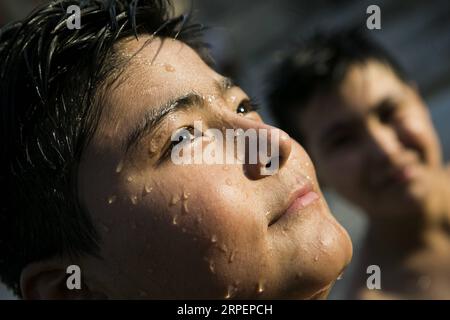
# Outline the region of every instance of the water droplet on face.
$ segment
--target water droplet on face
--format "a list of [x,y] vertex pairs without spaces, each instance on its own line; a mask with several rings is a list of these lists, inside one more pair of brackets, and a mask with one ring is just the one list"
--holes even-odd
[[115,202],[117,197],[114,195],[113,195],[109,197],[107,202],[109,203],[107,204],[111,204]]
[[215,273],[215,265],[213,260],[210,260],[209,263],[209,270],[212,272],[210,273]]
[[226,185],[231,186],[232,184],[231,180],[227,178],[225,181]]
[[164,67],[167,72],[174,72],[175,70],[175,69],[172,65],[168,64],[165,64]]
[[224,244],[223,244],[219,246],[219,250],[225,253],[228,251],[227,248],[228,247]]
[[156,153],[158,149],[158,144],[156,140],[155,142],[155,139],[151,141],[150,144],[149,151],[148,149],[149,156],[152,156],[156,154],[154,153]]
[[185,203],[184,201],[183,206],[183,213],[185,214],[189,213],[189,209],[186,201]]
[[211,238],[211,242],[214,243],[218,242],[217,241],[217,236],[215,235],[214,234]]
[[216,97],[213,95],[208,95],[207,94],[206,99],[208,103],[211,103],[216,100]]
[[128,176],[127,180],[128,182],[132,182],[133,181],[133,177],[132,176]]
[[189,197],[190,195],[191,194],[185,191],[183,193],[183,200],[187,200]]
[[318,256],[315,256],[314,259],[315,263],[316,262],[319,260]]
[[176,204],[180,201],[180,197],[178,195],[174,195],[176,196],[173,196],[170,202],[170,206],[174,206]]
[[123,167],[123,161],[121,160],[118,164],[116,168],[116,173],[120,173],[122,171]]
[[229,285],[227,289],[227,292],[224,298],[226,299],[230,299],[234,297],[236,295],[237,291],[237,286],[235,285]]
[[178,223],[178,217],[179,216],[175,215],[172,220],[172,224],[175,225],[179,224]]
[[259,294],[263,293],[265,289],[264,287],[264,283],[265,282],[261,281],[258,284],[257,289],[257,293]]
[[235,250],[231,250],[233,251],[231,252],[229,257],[228,262],[231,263],[234,261],[236,251]]
[[130,200],[133,205],[136,205],[138,201],[138,197],[135,195],[133,196],[132,197],[131,195]]
[[154,188],[149,185],[145,185],[144,188],[144,192],[147,194],[151,193],[153,189]]

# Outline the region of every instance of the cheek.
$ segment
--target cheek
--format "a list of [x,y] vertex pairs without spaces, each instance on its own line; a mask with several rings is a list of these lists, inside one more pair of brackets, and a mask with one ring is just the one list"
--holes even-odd
[[424,112],[416,111],[411,113],[401,121],[398,127],[400,138],[406,146],[417,150],[425,162],[432,165],[440,164],[440,149],[438,139],[430,119]]

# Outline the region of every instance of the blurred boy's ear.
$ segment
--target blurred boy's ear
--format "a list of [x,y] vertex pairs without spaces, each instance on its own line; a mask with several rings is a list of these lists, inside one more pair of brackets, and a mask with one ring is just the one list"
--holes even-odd
[[55,299],[62,300],[96,299],[101,298],[105,298],[105,295],[92,292],[81,278],[78,288],[73,288],[73,286],[69,285],[70,281],[71,273],[67,273],[67,267],[72,263],[64,263],[62,260],[52,259],[46,261],[38,262],[34,262],[26,266],[22,271],[20,279],[20,286],[23,299],[42,300],[51,300]]

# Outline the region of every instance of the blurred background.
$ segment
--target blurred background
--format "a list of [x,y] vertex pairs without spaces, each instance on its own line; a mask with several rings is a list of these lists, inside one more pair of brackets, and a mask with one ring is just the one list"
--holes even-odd
[[[376,4],[381,8],[381,30],[372,30],[373,36],[385,46],[403,65],[418,85],[431,111],[432,117],[442,143],[445,160],[448,162],[450,157],[450,2],[446,0],[407,0],[387,1],[343,0],[318,0],[314,1],[298,0],[173,0],[176,12],[189,11],[192,7],[194,16],[203,23],[211,27],[206,34],[206,39],[212,46],[212,54],[217,63],[217,70],[234,78],[248,94],[256,98],[262,105],[261,113],[266,122],[276,125],[267,110],[264,98],[267,71],[280,59],[280,54],[293,41],[317,29],[326,30],[359,23],[365,25],[368,15],[365,11],[369,5]],[[362,214],[331,191],[325,190],[332,211],[349,232],[354,243],[354,259],[342,280],[338,281],[330,296],[331,299],[343,299],[347,294],[352,267],[359,258],[367,224]],[[25,16],[42,0],[0,0],[0,26]],[[0,284],[0,299],[15,299],[12,295]]]

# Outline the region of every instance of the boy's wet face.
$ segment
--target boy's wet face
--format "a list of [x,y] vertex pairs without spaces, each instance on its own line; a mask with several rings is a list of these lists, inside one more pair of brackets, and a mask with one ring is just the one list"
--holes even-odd
[[[98,130],[84,154],[79,170],[79,187],[81,200],[93,217],[102,237],[101,253],[105,260],[89,260],[82,266],[92,286],[111,297],[195,298],[256,297],[310,297],[330,285],[351,259],[351,244],[347,234],[330,214],[320,192],[310,160],[302,148],[284,133],[280,133],[280,170],[272,176],[262,176],[249,165],[210,164],[176,165],[172,162],[168,151],[172,133],[180,128],[193,125],[196,120],[201,120],[204,128],[276,129],[264,124],[256,112],[246,112],[247,96],[240,88],[223,85],[223,77],[209,68],[191,48],[179,41],[154,39],[148,46],[142,47],[147,38],[143,37],[138,42],[134,39],[121,43],[117,48],[124,58],[136,54],[121,76],[121,81],[109,91]],[[159,107],[186,95],[200,96],[182,109],[170,112],[137,139],[132,133],[150,111],[153,116]],[[279,215],[285,213],[295,191],[310,184],[320,197],[303,208],[299,207],[275,221]],[[215,143],[197,137],[188,143]],[[135,142],[127,151],[125,145],[127,140]]]
[[420,211],[433,189],[431,173],[441,165],[440,147],[426,106],[414,88],[400,80],[389,67],[375,61],[370,61],[365,64],[352,66],[335,92],[327,95],[316,95],[310,102],[299,121],[303,131],[307,137],[307,143],[312,157],[316,162],[319,174],[325,183],[365,209],[378,215],[388,215]]

